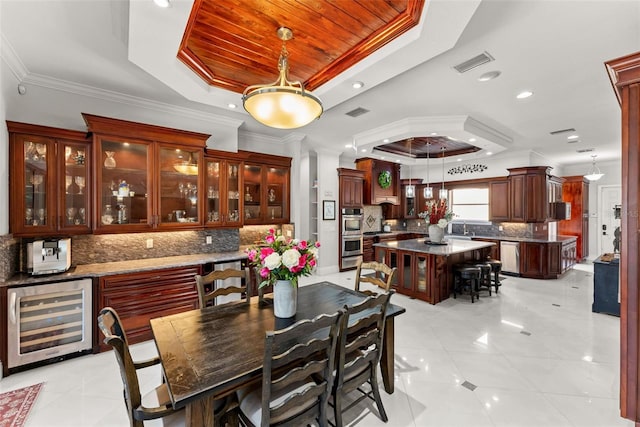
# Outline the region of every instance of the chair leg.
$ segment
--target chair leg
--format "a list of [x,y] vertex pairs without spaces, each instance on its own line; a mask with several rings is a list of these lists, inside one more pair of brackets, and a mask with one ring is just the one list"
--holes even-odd
[[388,422],[388,417],[385,410],[382,402],[378,385],[377,376],[377,370],[375,366],[371,368],[372,372],[371,373],[371,382],[370,382],[375,401],[381,418],[384,422]]
[[342,393],[338,390],[334,395],[334,410],[335,426],[337,427],[341,427],[343,426],[342,419]]

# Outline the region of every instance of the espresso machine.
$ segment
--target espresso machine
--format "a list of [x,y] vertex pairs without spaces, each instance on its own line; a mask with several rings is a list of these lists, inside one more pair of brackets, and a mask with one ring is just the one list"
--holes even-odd
[[58,273],[67,271],[71,265],[71,238],[47,240],[37,240],[27,244],[27,272],[34,275]]

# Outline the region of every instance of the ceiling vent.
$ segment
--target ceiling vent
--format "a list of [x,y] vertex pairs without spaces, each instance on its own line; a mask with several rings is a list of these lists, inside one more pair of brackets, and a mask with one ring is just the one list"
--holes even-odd
[[550,132],[551,135],[555,135],[572,132],[576,132],[575,128],[568,128],[566,129],[558,130]]
[[345,114],[352,117],[357,117],[367,113],[371,111],[361,107],[359,107],[346,113]]
[[594,148],[584,148],[586,149],[581,149],[575,151],[578,153],[583,153],[590,152],[594,151]]
[[567,142],[568,144],[572,144],[582,142],[578,139],[574,139],[572,140],[568,140]]
[[490,54],[485,51],[481,54],[474,57],[457,65],[453,66],[454,69],[460,73],[464,73],[472,69],[489,62],[493,61],[494,59]]

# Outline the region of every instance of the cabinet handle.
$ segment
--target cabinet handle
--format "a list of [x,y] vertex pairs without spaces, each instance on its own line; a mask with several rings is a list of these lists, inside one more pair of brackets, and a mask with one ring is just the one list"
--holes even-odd
[[17,294],[14,292],[11,293],[11,298],[9,311],[10,317],[10,322],[15,325],[16,323],[16,302]]

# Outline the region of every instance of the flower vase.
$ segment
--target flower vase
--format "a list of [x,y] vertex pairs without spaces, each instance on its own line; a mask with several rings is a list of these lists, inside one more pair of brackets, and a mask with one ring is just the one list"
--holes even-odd
[[278,318],[289,318],[295,316],[297,308],[297,287],[292,284],[290,280],[277,280],[273,286],[274,300],[274,315]]
[[436,243],[440,243],[443,241],[444,235],[444,229],[438,226],[439,225],[431,224],[433,225],[429,225],[428,230],[429,238],[431,242]]

